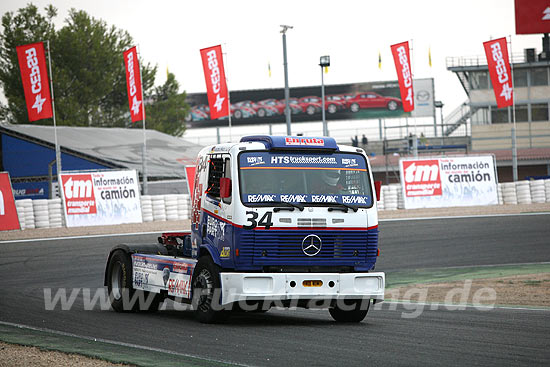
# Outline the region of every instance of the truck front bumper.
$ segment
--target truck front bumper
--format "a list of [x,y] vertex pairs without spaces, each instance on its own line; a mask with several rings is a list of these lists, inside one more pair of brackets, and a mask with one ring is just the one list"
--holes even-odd
[[385,280],[385,275],[382,271],[372,273],[221,273],[222,297],[222,305],[243,301],[279,301],[307,299],[316,300],[361,299],[373,299],[379,301],[384,300]]

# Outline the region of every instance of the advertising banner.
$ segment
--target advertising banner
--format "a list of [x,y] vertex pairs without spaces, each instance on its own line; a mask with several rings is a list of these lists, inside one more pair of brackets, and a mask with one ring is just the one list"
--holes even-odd
[[[414,101],[414,110],[408,113],[403,110],[398,80],[330,85],[325,85],[325,108],[327,121],[344,120],[355,120],[384,119],[410,117],[431,117],[435,116],[434,97],[434,78],[413,79]],[[231,91],[231,112],[233,125],[282,123],[286,121],[284,112],[285,108],[284,88],[274,88],[272,89],[236,90]],[[290,97],[289,102],[293,123],[318,121],[322,120],[321,86],[307,86],[290,88]],[[192,93],[187,95],[186,102],[190,104],[191,110],[185,118],[190,127],[204,127],[227,126],[227,116],[217,119],[211,119],[208,99],[206,93]]]
[[405,209],[485,205],[498,205],[497,180],[493,156],[469,156],[467,157],[448,157],[417,159],[400,159],[400,172]]
[[9,230],[13,230],[20,229],[20,225],[15,204],[14,196],[13,195],[9,173],[5,172],[1,172],[0,175],[0,231]]
[[32,121],[49,118],[53,117],[50,91],[48,81],[48,75],[43,42],[29,44],[16,47],[25,97],[29,120]]
[[131,121],[134,122],[140,121],[145,118],[145,114],[142,97],[142,87],[138,56],[137,55],[137,48],[134,46],[123,53],[125,65],[129,106],[131,114]]
[[499,39],[488,41],[483,43],[487,59],[489,71],[498,108],[501,108],[513,105],[513,90],[512,77],[507,48],[507,42],[506,38],[499,38]]
[[223,56],[221,46],[220,45],[200,50],[206,83],[210,114],[210,118],[213,120],[219,118],[229,116],[229,101],[224,68],[223,63]]
[[547,0],[515,0],[515,10],[516,34],[529,34],[550,33],[550,2]]
[[142,222],[139,188],[139,183],[136,171],[107,171],[101,172],[69,173],[65,172],[59,175],[67,227],[98,225],[109,225],[125,223],[138,223]]
[[414,110],[414,96],[412,78],[412,69],[410,59],[409,45],[408,41],[392,45],[391,49],[397,73],[401,96],[403,103],[403,111],[408,112]]

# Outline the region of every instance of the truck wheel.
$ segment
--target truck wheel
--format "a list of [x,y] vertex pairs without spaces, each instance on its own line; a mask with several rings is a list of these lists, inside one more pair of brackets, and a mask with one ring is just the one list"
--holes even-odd
[[139,310],[144,311],[153,312],[157,311],[160,303],[160,295],[149,292],[134,289],[132,283],[132,265],[130,256],[122,250],[117,250],[112,255],[109,261],[108,268],[108,292],[112,308],[118,312],[130,312]]
[[[368,312],[370,305],[370,300],[368,301],[367,308],[363,310],[361,308],[362,300],[358,300],[346,305],[346,309],[344,310],[338,307],[338,305],[332,308],[329,308],[329,312],[335,321],[340,322],[356,322],[354,323],[361,322],[365,318]],[[352,310],[350,308],[353,306]]]
[[209,256],[201,256],[193,272],[192,290],[193,292],[193,306],[197,319],[202,323],[218,323],[226,320],[229,315],[229,311],[222,309],[221,302],[221,292],[220,269],[212,260]]

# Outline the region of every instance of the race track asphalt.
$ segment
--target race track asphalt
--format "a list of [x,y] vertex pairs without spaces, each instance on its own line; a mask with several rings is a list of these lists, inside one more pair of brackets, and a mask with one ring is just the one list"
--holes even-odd
[[[206,365],[223,361],[238,364],[267,366],[406,365],[515,365],[547,365],[550,358],[550,309],[499,308],[488,310],[471,307],[461,310],[443,306],[436,307],[408,304],[384,303],[376,306],[362,323],[349,325],[334,323],[326,310],[272,310],[265,314],[237,314],[224,325],[203,325],[195,321],[191,311],[164,310],[154,314],[121,314],[95,307],[91,310],[84,310],[82,290],[78,291],[75,303],[70,310],[62,311],[59,304],[52,311],[46,311],[44,289],[51,289],[54,294],[64,287],[69,295],[75,288],[91,289],[92,297],[97,289],[102,289],[105,263],[109,248],[121,242],[155,242],[155,235],[135,235],[131,236],[44,240],[0,243],[0,321],[65,332],[86,337],[98,338],[196,356]],[[462,266],[550,262],[550,215],[545,215],[396,221],[385,221],[380,224],[382,253],[376,270],[390,272],[405,269]]]

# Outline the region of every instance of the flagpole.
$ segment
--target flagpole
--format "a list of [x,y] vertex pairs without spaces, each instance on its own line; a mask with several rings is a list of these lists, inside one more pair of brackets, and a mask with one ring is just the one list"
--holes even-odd
[[513,178],[513,182],[518,181],[517,151],[516,121],[515,104],[514,78],[514,71],[512,51],[512,37],[510,34],[510,42],[509,40],[510,47],[509,54],[509,58],[511,69],[512,94],[512,102],[513,100],[512,109],[512,114],[513,126],[511,130],[512,146],[512,158]]
[[416,147],[416,149],[413,149],[414,156],[417,157],[418,155],[417,145],[418,145],[417,129],[416,108],[416,104],[414,100],[414,74],[413,70],[415,69],[414,60],[413,43],[413,39],[410,40],[411,45],[410,50],[411,58],[410,62],[411,68],[412,89],[413,89],[413,104],[414,108],[411,112],[413,118],[414,124],[414,138],[413,147]]
[[[227,91],[228,97],[228,118],[229,138],[230,143],[232,140],[232,129],[231,110],[230,95],[230,91],[227,80],[228,60],[228,54],[227,52],[223,53],[222,51],[222,58],[224,54],[225,55],[224,68],[224,74]],[[225,42],[224,44],[224,48],[226,46]]]
[[54,131],[55,151],[57,170],[57,174],[61,173],[62,169],[61,157],[57,134],[56,125],[55,102],[53,84],[53,77],[51,65],[51,56],[50,43],[47,39],[48,57],[50,80],[50,84],[52,103],[53,122],[54,126]]
[[146,144],[147,140],[146,133],[146,122],[145,105],[143,95],[144,85],[142,77],[141,68],[141,64],[139,61],[139,44],[136,48],[138,59],[139,71],[139,75],[141,83],[141,97],[143,113],[143,137],[142,160],[142,166],[143,188],[143,195],[147,195],[148,193],[147,166],[147,151]]

